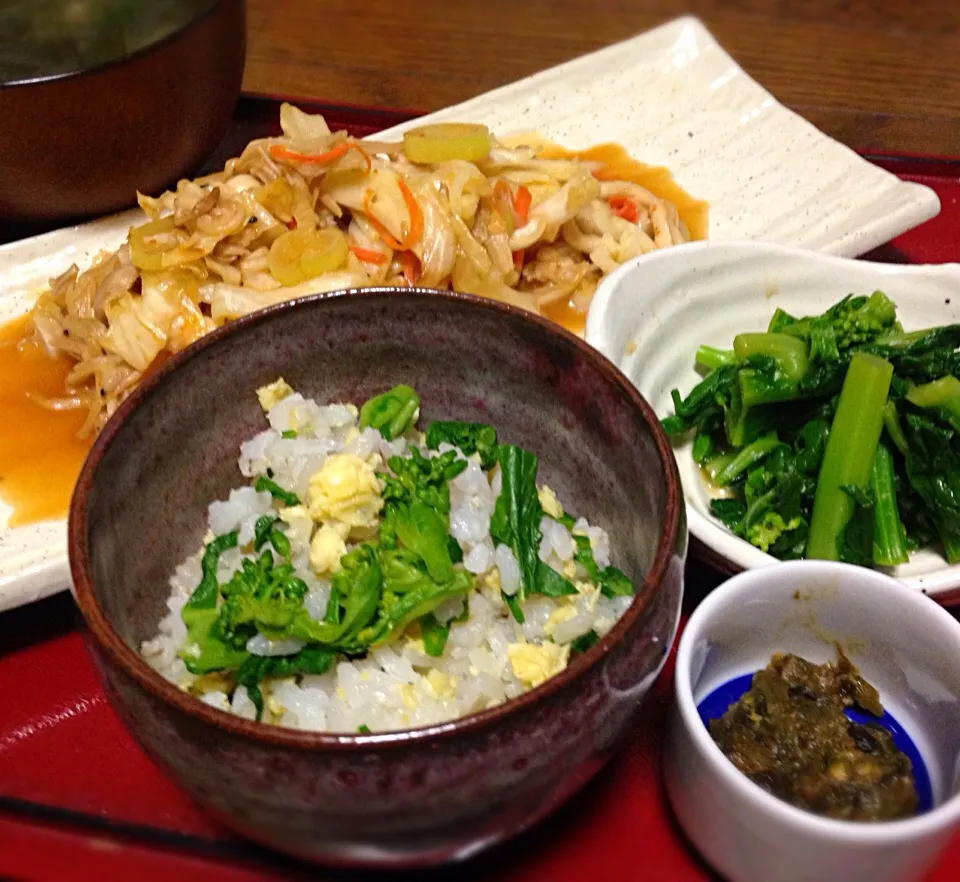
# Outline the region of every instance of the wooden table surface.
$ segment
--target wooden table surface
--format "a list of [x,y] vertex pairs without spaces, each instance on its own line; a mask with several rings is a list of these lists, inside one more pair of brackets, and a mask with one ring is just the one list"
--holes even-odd
[[735,59],[775,96],[829,134],[858,149],[916,154],[960,156],[960,2],[956,0],[687,0],[466,0],[249,0],[249,46],[244,89],[250,93],[308,98],[321,102],[426,111],[438,109],[642,31],[686,12],[698,15]]

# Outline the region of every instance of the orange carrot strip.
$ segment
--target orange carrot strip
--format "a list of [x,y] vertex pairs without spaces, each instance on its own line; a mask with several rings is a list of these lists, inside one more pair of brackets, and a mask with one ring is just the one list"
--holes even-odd
[[520,185],[515,196],[513,205],[517,218],[517,226],[522,228],[527,222],[532,199],[532,195],[527,187]]
[[372,169],[372,162],[370,157],[358,144],[351,142],[343,142],[327,151],[317,154],[306,154],[293,151],[282,145],[274,144],[270,146],[268,151],[271,158],[287,161],[308,164],[326,164],[344,156],[349,150],[355,150],[362,156],[365,162],[367,173]]
[[386,245],[394,251],[401,251],[406,250],[404,244],[395,239],[389,231],[376,217],[373,212],[372,200],[374,195],[372,189],[367,189],[364,194],[363,199],[363,209],[368,219]]
[[513,251],[512,254],[514,266],[517,271],[518,272],[522,271],[525,254],[525,250],[522,249]]
[[424,220],[422,212],[413,195],[402,178],[398,178],[398,185],[410,216],[410,228],[404,242],[404,250],[410,250],[420,239],[423,233],[424,225]]
[[404,251],[399,254],[399,260],[403,270],[403,274],[409,286],[414,286],[420,277],[420,264],[415,254],[411,251]]
[[398,186],[409,214],[410,220],[410,227],[402,241],[395,239],[389,231],[374,215],[372,211],[373,190],[366,190],[363,199],[364,212],[385,243],[394,251],[410,251],[423,235],[424,221],[423,215],[413,195],[402,178],[398,178]]
[[357,246],[352,245],[348,248],[359,260],[377,265],[381,265],[387,260],[387,256],[381,252],[375,250],[367,249]]
[[631,223],[636,223],[639,217],[639,213],[636,204],[630,199],[624,196],[612,196],[607,201],[615,215]]

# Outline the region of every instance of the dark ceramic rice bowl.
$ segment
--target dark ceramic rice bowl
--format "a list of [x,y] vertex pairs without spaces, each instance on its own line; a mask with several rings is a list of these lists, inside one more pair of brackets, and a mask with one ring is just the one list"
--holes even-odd
[[[592,777],[628,732],[676,634],[686,540],[676,465],[656,417],[628,381],[596,351],[555,325],[511,307],[462,295],[402,289],[372,289],[320,295],[276,306],[223,327],[181,353],[139,387],[103,430],[82,470],[70,510],[69,552],[77,600],[90,629],[90,648],[103,673],[109,699],[140,743],[185,790],[240,833],[301,858],[341,865],[411,867],[462,859],[523,830],[556,808]],[[539,454],[542,480],[576,503],[578,512],[609,530],[615,561],[639,587],[634,602],[607,637],[545,684],[498,707],[434,727],[374,735],[331,735],[272,727],[217,711],[171,685],[149,667],[136,648],[157,629],[174,565],[200,543],[205,507],[235,484],[237,449],[263,422],[253,390],[281,375],[308,398],[358,401],[401,381],[419,390],[425,417],[482,421],[496,426],[502,438]]]

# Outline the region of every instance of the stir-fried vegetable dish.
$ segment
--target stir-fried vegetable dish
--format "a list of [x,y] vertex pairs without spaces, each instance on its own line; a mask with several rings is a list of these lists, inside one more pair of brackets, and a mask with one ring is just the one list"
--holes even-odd
[[541,313],[561,303],[583,317],[599,279],[633,256],[686,241],[690,235],[674,204],[627,180],[609,180],[601,163],[572,158],[546,158],[544,145],[500,143],[482,124],[448,124],[419,127],[393,143],[359,140],[330,130],[323,119],[284,104],[281,111],[282,136],[256,140],[215,175],[180,182],[176,191],[138,199],[150,222],[130,230],[128,240],[116,253],[103,255],[83,273],[75,266],[54,281],[32,310],[32,332],[51,353],[65,354],[76,363],[61,397],[50,406],[89,409],[85,432],[96,431],[143,375],[165,353],[176,352],[216,326],[266,306],[309,293],[382,284],[447,289],[489,297]]
[[740,537],[779,559],[821,558],[882,567],[907,563],[909,551],[938,543],[949,563],[960,562],[960,324],[906,333],[898,322],[895,304],[879,290],[868,296],[848,296],[819,316],[797,318],[777,309],[766,331],[738,334],[730,351],[702,345],[695,358],[707,376],[684,398],[674,389],[675,414],[662,422],[667,433],[679,439],[693,433],[692,455],[719,496],[711,500],[711,513]]

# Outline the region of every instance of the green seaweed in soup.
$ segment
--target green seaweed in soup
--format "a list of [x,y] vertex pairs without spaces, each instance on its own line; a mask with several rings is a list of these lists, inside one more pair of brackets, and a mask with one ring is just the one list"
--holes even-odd
[[93,68],[124,57],[165,38],[213,6],[216,0],[0,0],[0,84],[59,75]]

